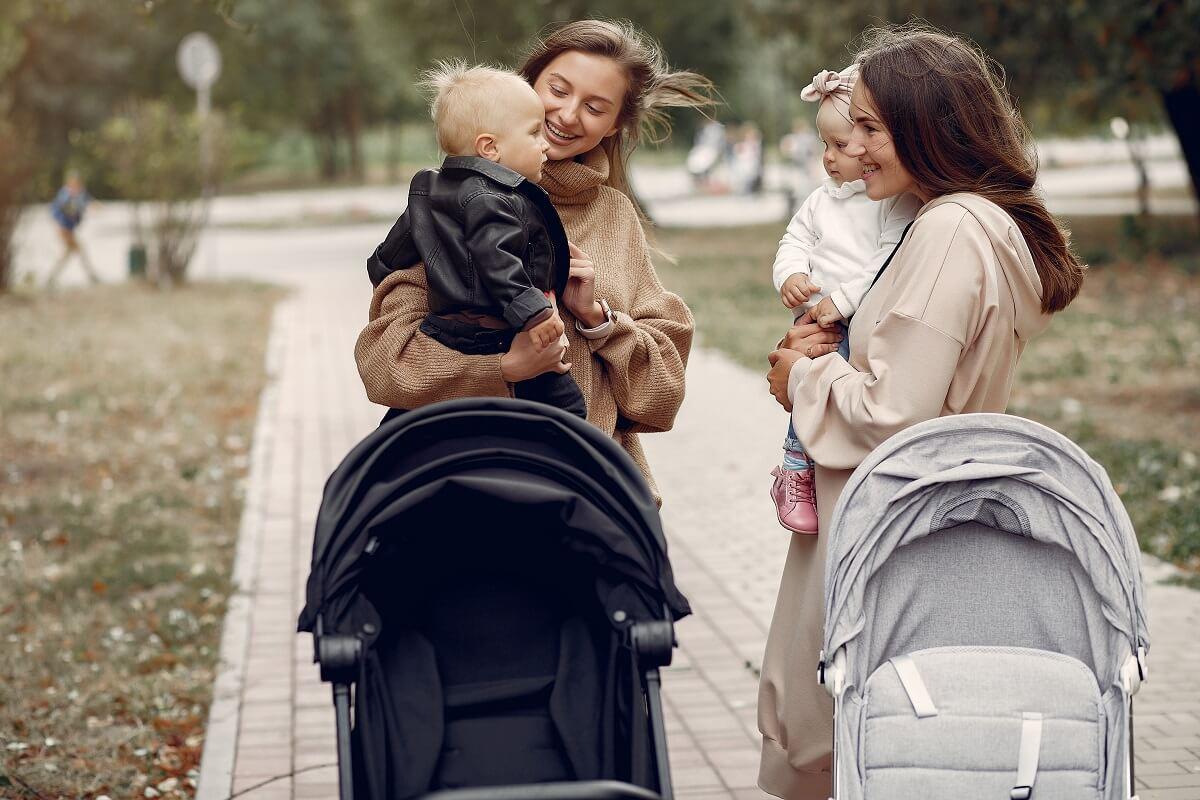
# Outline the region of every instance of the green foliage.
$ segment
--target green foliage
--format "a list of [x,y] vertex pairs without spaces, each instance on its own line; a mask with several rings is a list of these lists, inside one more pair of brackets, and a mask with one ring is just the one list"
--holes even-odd
[[[410,90],[417,74],[438,59],[459,58],[472,62],[489,62],[517,68],[534,36],[564,22],[587,18],[628,19],[661,44],[671,67],[703,73],[721,87],[732,83],[755,46],[744,33],[738,0],[716,0],[688,5],[685,13],[678,5],[650,0],[492,0],[485,4],[470,0],[448,3],[443,0],[410,0],[402,4],[375,0],[375,37],[387,40],[382,51],[388,53],[391,73],[407,89],[403,110],[408,114],[425,115],[425,100]],[[689,112],[675,116],[682,136],[686,137],[697,115]]]
[[847,62],[849,47],[868,26],[920,19],[975,41],[1006,70],[1008,84],[1034,130],[1096,127],[1117,113],[1135,121],[1158,125],[1167,122],[1177,133],[1195,187],[1200,180],[1200,125],[1195,123],[1200,97],[1200,0],[1155,0],[1137,4],[1119,0],[1067,0],[1060,2],[963,3],[958,0],[891,0],[881,5],[873,0],[850,0],[835,5],[804,3],[793,0],[742,0],[757,39],[780,42],[803,67],[795,85],[802,85],[817,69]]
[[[134,104],[104,124],[95,140],[88,142],[101,161],[109,166],[109,182],[125,197],[138,201],[148,211],[149,225],[143,226],[140,212],[135,214],[136,238],[149,246],[151,261],[149,275],[158,282],[173,284],[183,282],[209,209],[204,187],[216,184],[226,159],[226,139],[221,117],[211,116],[204,131],[195,115],[178,115],[162,102],[147,101]],[[207,168],[201,164],[201,137],[207,137],[209,156]]]
[[1135,120],[1162,121],[1155,94],[1195,80],[1200,51],[1200,1],[1157,0],[1136,4],[1115,0],[1069,0],[1059,3],[1010,2],[999,4],[962,3],[955,0],[891,0],[885,4],[856,0],[837,4],[837,8],[788,0],[744,0],[750,22],[759,38],[786,40],[802,65],[802,78],[823,67],[840,65],[852,58],[855,41],[868,26],[920,20],[972,39],[1005,68],[1012,88],[1026,108],[1036,104],[1044,118],[1067,124],[1105,120],[1115,112]]

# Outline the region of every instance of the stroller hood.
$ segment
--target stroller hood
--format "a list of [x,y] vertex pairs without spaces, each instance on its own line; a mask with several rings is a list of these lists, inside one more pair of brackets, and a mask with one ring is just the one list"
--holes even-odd
[[967,414],[942,417],[913,426],[886,441],[853,473],[834,510],[825,579],[825,653],[833,654],[865,628],[864,593],[868,580],[898,548],[939,532],[970,522],[1063,548],[1077,559],[1099,597],[1103,617],[1133,649],[1149,646],[1138,547],[1132,525],[1103,468],[1065,436],[1030,420],[1004,414]]
[[[351,450],[327,481],[314,533],[312,570],[307,584],[307,602],[299,618],[299,630],[314,631],[318,614],[324,614],[326,633],[339,628],[352,611],[367,555],[385,538],[390,548],[404,548],[404,539],[436,536],[440,531],[426,529],[428,521],[423,513],[431,507],[461,513],[461,519],[444,519],[443,525],[487,526],[490,519],[520,520],[523,528],[555,532],[565,546],[603,566],[605,577],[596,587],[602,603],[624,612],[610,618],[619,626],[668,614],[676,620],[690,612],[687,601],[674,585],[665,540],[654,500],[633,460],[609,436],[570,414],[548,406],[510,399],[460,399],[405,412],[384,422]],[[406,523],[426,518],[426,526]]]

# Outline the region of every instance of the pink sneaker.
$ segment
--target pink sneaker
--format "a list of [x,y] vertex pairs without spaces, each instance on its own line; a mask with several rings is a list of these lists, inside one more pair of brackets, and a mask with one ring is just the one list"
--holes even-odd
[[815,536],[818,532],[818,519],[815,506],[814,474],[812,469],[802,470],[786,470],[776,466],[771,473],[775,480],[770,491],[771,496],[775,503],[779,522],[785,528],[795,533]]

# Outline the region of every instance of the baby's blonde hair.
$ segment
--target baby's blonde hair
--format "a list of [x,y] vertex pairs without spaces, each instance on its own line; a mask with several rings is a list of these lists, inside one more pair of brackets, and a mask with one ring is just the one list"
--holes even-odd
[[461,60],[436,61],[434,67],[422,73],[422,79],[418,85],[432,97],[430,108],[439,147],[449,155],[473,155],[476,137],[483,133],[498,133],[505,123],[502,115],[506,112],[510,95],[503,89],[531,91],[528,83],[516,73],[488,65],[469,66]]

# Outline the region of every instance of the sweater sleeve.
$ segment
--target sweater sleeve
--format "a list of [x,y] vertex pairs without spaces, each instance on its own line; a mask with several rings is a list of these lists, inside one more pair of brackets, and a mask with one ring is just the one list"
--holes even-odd
[[805,201],[790,221],[784,234],[779,243],[772,273],[774,286],[777,292],[781,290],[784,282],[791,276],[799,273],[810,274],[809,257],[819,238],[815,233],[814,216],[815,206],[824,189],[818,187]]
[[511,396],[510,385],[504,381],[500,369],[500,355],[465,355],[443,345],[418,330],[428,311],[427,288],[424,264],[391,273],[376,287],[371,301],[368,324],[360,334],[355,347],[356,363],[368,397],[373,402],[395,408],[412,409],[443,400],[474,396]]
[[630,274],[621,277],[634,285],[633,302],[627,310],[614,308],[615,324],[610,336],[589,342],[592,352],[602,361],[619,413],[632,424],[632,432],[666,431],[671,428],[684,396],[684,374],[694,331],[694,320],[689,309],[680,297],[664,289],[653,267],[641,227],[631,210],[627,224],[637,226],[630,263]]
[[925,227],[916,226],[890,268],[900,273],[887,288],[889,295],[877,321],[859,319],[855,325],[873,324],[866,348],[866,369],[860,372],[835,353],[816,359],[800,358],[789,377],[789,395],[793,403],[793,427],[817,463],[833,469],[852,469],[862,462],[870,451],[892,435],[916,423],[939,416],[943,410],[963,352],[972,343],[982,304],[983,278],[990,246],[985,234],[960,209],[946,208]]

